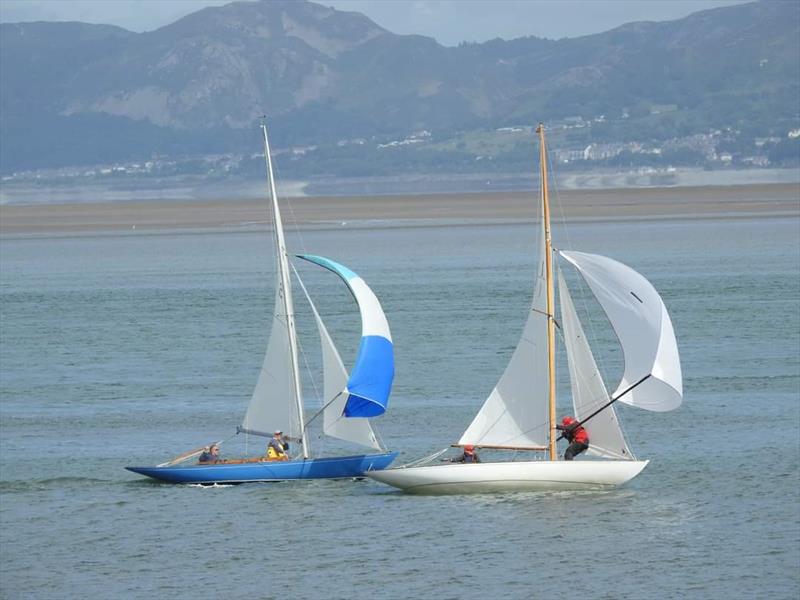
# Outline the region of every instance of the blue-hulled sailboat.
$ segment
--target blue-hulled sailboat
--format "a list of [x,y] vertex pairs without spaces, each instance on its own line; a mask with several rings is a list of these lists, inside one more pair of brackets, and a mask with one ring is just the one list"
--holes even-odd
[[[349,378],[334,343],[296,271],[295,275],[312,308],[320,336],[324,377],[323,408],[306,420],[298,359],[298,347],[290,268],[274,180],[267,128],[262,124],[277,256],[277,276],[274,315],[265,357],[257,383],[242,423],[237,429],[237,434],[270,438],[275,431],[283,431],[299,451],[288,460],[276,460],[263,456],[229,459],[210,464],[194,462],[205,448],[188,452],[170,461],[151,467],[125,467],[130,471],[171,483],[215,484],[310,479],[359,478],[367,472],[386,468],[398,454],[386,451],[376,437],[369,420],[384,413],[387,407],[394,374],[393,348],[389,326],[378,299],[363,280],[347,267],[324,257],[303,254],[298,257],[333,271],[345,282],[358,304],[362,322],[362,338],[353,370]],[[378,452],[341,456],[314,456],[309,442],[308,427],[321,414],[324,435],[369,448]]]

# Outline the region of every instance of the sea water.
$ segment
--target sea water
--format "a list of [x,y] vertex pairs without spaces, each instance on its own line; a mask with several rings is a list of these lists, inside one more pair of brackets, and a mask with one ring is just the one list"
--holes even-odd
[[[521,493],[442,497],[412,497],[371,481],[312,481],[203,488],[160,484],[123,470],[126,465],[150,465],[233,433],[243,415],[263,358],[273,300],[272,242],[267,230],[168,232],[0,240],[0,393],[0,595],[4,598],[521,598],[797,598],[800,588],[800,441],[800,226],[795,218],[595,222],[554,228],[555,244],[620,259],[647,276],[662,293],[673,319],[683,365],[685,402],[676,412],[650,413],[627,407],[618,408],[630,445],[650,465],[628,485],[608,491]],[[395,342],[397,370],[389,411],[374,423],[387,447],[401,452],[397,465],[429,455],[458,439],[504,369],[520,333],[533,285],[533,225],[464,223],[411,227],[349,225],[288,235],[291,249],[326,255],[351,267],[371,285],[383,304]],[[336,277],[311,265],[297,265],[348,366],[358,347],[360,323],[352,300]],[[595,349],[610,386],[616,386],[618,359],[613,350]],[[301,337],[313,336],[314,326],[296,289]],[[303,345],[302,362],[314,371],[320,362],[312,343]],[[567,386],[559,392],[559,415],[570,411]],[[320,377],[307,384],[309,403],[320,402],[313,394]],[[599,341],[614,340],[599,327]]]

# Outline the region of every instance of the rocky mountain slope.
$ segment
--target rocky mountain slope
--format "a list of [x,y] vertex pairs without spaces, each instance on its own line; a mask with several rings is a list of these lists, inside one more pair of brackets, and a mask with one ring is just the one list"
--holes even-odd
[[555,41],[533,37],[445,47],[426,37],[392,34],[358,13],[337,11],[308,1],[244,1],[202,10],[155,31],[136,34],[116,27],[75,23],[21,23],[0,25],[0,168],[4,172],[30,168],[163,156],[259,151],[252,129],[259,115],[268,115],[276,146],[333,143],[342,138],[402,136],[423,128],[443,138],[463,131],[561,119],[625,114],[627,122],[612,132],[618,140],[640,134],[657,140],[724,127],[751,128],[754,135],[768,135],[798,126],[800,3],[768,0],[701,12],[673,22],[629,24],[597,35]]

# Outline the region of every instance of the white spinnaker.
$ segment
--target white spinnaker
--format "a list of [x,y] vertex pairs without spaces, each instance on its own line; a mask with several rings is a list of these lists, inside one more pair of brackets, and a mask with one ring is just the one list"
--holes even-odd
[[[563,333],[568,361],[575,415],[578,420],[583,420],[609,402],[609,397],[577,314],[565,280],[559,270],[559,288]],[[588,453],[612,459],[633,459],[623,435],[613,406],[609,406],[597,414],[584,424],[590,439]]]
[[676,408],[682,403],[682,379],[678,350],[672,325],[662,299],[649,281],[628,266],[604,256],[578,252],[559,252],[562,256],[576,267],[585,279],[604,310],[621,343],[625,361],[623,378],[612,397],[615,397],[646,377],[644,381],[629,392],[620,397],[620,402],[653,411],[668,411]]
[[346,389],[348,375],[338,352],[329,334],[325,325],[299,276],[294,272],[313,311],[319,332],[322,351],[323,365],[323,401],[328,403],[323,410],[323,430],[326,435],[379,450],[382,449],[367,418],[344,418],[343,413],[348,396]]
[[548,444],[549,434],[548,390],[549,386],[547,336],[546,293],[544,253],[545,249],[543,225],[539,237],[537,266],[533,297],[530,311],[519,342],[502,376],[476,416],[459,440],[459,444],[519,447],[543,447]]
[[284,301],[282,297],[283,290],[278,276],[275,286],[275,305],[271,328],[265,356],[258,379],[243,421],[243,429],[270,435],[276,430],[280,430],[294,437],[299,437],[301,429],[300,420],[294,399],[295,392],[292,378],[291,349]]

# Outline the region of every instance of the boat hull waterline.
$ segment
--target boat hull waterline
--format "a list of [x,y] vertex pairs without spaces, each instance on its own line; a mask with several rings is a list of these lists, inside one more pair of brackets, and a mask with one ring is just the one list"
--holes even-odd
[[126,467],[127,470],[165,482],[197,484],[267,482],[312,479],[339,479],[364,477],[370,471],[386,469],[397,456],[397,452],[389,453],[278,461],[181,465],[158,467]]
[[637,461],[592,460],[588,461],[536,461],[499,463],[451,464],[401,468],[365,473],[370,478],[397,488],[407,493],[436,495],[524,491],[586,489],[610,487],[621,485],[632,479],[644,469],[649,461]]

